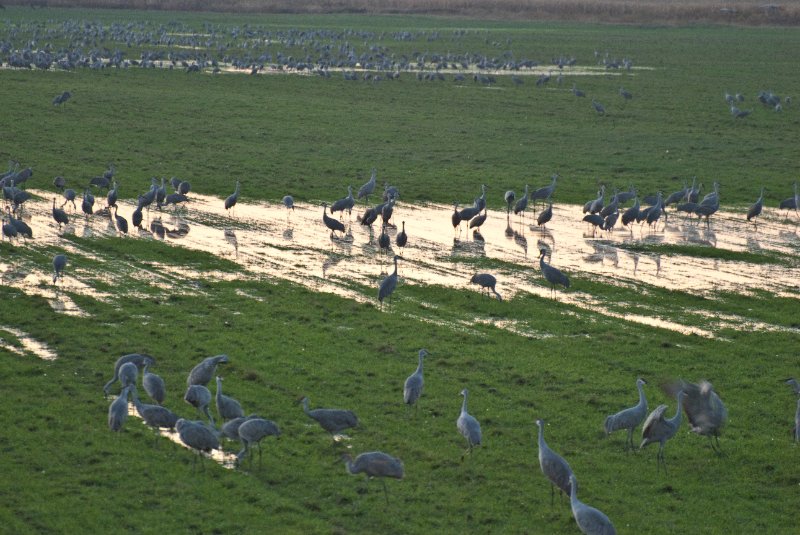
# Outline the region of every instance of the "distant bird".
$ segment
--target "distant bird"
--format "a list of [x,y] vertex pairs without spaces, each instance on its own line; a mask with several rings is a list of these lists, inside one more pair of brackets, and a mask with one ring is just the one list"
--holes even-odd
[[[682,403],[683,409],[689,422],[691,432],[707,437],[712,450],[719,452],[719,437],[727,419],[727,409],[709,381],[701,381],[698,385],[681,380],[673,384],[664,386],[665,391],[674,396],[676,391],[682,392],[684,396]],[[713,441],[716,440],[716,448]]]
[[187,379],[187,386],[196,385],[207,385],[215,375],[218,364],[229,362],[229,357],[225,354],[218,355],[206,358],[195,366],[191,371]]
[[570,493],[570,499],[573,516],[581,532],[587,535],[616,535],[616,531],[613,525],[606,515],[597,509],[587,505],[578,500],[577,495],[577,482],[574,474],[571,474],[569,479],[571,492]]
[[53,277],[53,283],[55,284],[59,278],[63,280],[63,273],[65,268],[67,264],[67,256],[63,254],[56,254],[53,259],[53,268],[54,272]]
[[493,275],[485,273],[477,274],[472,276],[470,282],[474,284],[478,284],[481,288],[481,293],[485,289],[487,293],[487,297],[489,291],[493,292],[499,301],[502,301],[502,297],[496,290],[496,279]]
[[6,222],[7,218],[3,216],[2,222],[3,220],[2,229],[2,236],[8,237],[10,241],[14,238],[18,236],[18,232],[16,228],[10,222]]
[[119,396],[110,404],[108,412],[108,425],[110,430],[115,431],[120,431],[128,415],[128,395],[135,385],[129,385],[123,388]]
[[555,488],[559,487],[559,493],[570,494],[570,478],[573,474],[572,470],[566,460],[549,448],[544,438],[544,421],[540,419],[536,419],[536,424],[538,428],[538,457],[541,470],[551,483],[551,506],[554,500]]
[[225,199],[224,204],[225,209],[229,211],[231,209],[235,206],[238,201],[240,190],[240,182],[238,180],[236,184],[234,193],[233,193]]
[[374,167],[371,171],[371,177],[368,182],[367,182],[360,187],[357,194],[357,199],[365,198],[365,206],[368,201],[368,197],[373,193],[376,186],[376,170]]
[[33,233],[31,227],[20,218],[17,218],[12,215],[12,210],[7,208],[8,214],[9,224],[11,224],[17,232],[20,235],[26,238],[31,239],[33,238]]
[[258,416],[252,413],[251,415],[239,417],[229,420],[223,424],[220,428],[221,435],[232,440],[240,440],[238,429],[244,422],[252,418],[257,418]]
[[118,208],[115,204],[114,209],[114,218],[116,227],[118,231],[124,234],[128,234],[128,223],[126,219],[122,216],[118,215]]
[[469,229],[473,229],[477,232],[479,228],[483,225],[487,218],[487,211],[485,207],[483,214],[480,214],[471,219],[469,223]]
[[186,195],[191,191],[191,183],[188,181],[183,180],[185,181],[181,181],[176,189],[176,193],[178,193],[185,196]]
[[418,353],[418,366],[415,372],[408,377],[404,384],[404,403],[408,405],[414,405],[416,408],[416,403],[421,395],[424,384],[423,369],[423,363],[424,357],[428,355],[427,349],[420,349]]
[[116,207],[116,202],[118,199],[118,186],[116,181],[113,181],[113,187],[108,191],[106,199],[108,208]]
[[334,237],[334,232],[338,231],[344,234],[345,232],[345,225],[338,220],[327,215],[327,203],[323,203],[323,222],[327,228],[331,230],[331,236]]
[[552,218],[553,212],[553,204],[551,201],[546,208],[540,212],[537,218],[537,226],[543,226],[547,224]]
[[628,433],[626,444],[626,449],[634,449],[633,436],[633,430],[644,421],[648,413],[648,408],[643,386],[647,383],[639,377],[636,381],[636,386],[638,390],[639,398],[637,405],[623,410],[607,417],[604,423],[604,428],[607,435],[617,430],[623,429],[627,429]]
[[598,193],[598,197],[584,204],[583,213],[589,212],[591,214],[595,214],[601,211],[605,203],[605,185],[601,185]]
[[292,196],[290,195],[286,195],[282,198],[282,202],[287,209],[291,209],[294,210],[294,201]]
[[516,202],[514,206],[514,211],[515,215],[521,213],[524,218],[524,212],[527,208],[529,196],[529,186],[526,184],[523,196],[518,200]]
[[472,452],[473,447],[481,445],[482,441],[482,436],[479,422],[471,415],[467,411],[467,401],[468,391],[465,387],[461,392],[463,399],[461,411],[457,421],[457,429],[466,440],[468,448],[462,455],[462,461],[464,456]]
[[78,210],[75,203],[75,199],[77,194],[75,190],[71,188],[64,189],[62,194],[65,200],[61,207],[62,209],[69,201],[73,206],[73,210]]
[[[631,223],[635,221],[639,215],[640,207],[639,201],[637,196],[633,205],[624,211],[621,217],[621,221],[623,226],[627,226]],[[631,229],[632,232],[632,226]]]
[[597,113],[599,115],[605,115],[605,107],[599,102],[593,99],[592,101],[592,105],[594,109]]
[[659,450],[657,456],[657,467],[663,465],[666,474],[666,463],[664,457],[664,444],[675,435],[682,421],[682,403],[685,395],[682,390],[678,394],[676,413],[672,418],[668,419],[664,418],[664,413],[668,405],[660,405],[649,415],[645,421],[642,432],[642,441],[639,448],[640,450],[647,445],[653,443],[659,442]]
[[742,110],[735,106],[731,104],[730,109],[731,115],[736,119],[744,118],[751,114],[752,110],[748,109],[749,110]]
[[184,401],[195,407],[200,412],[205,415],[211,424],[214,425],[214,420],[210,412],[209,407],[211,402],[212,396],[209,390],[206,386],[199,384],[194,385],[189,385],[184,396]]
[[110,388],[120,377],[120,368],[127,363],[132,363],[139,367],[143,367],[146,365],[155,365],[155,359],[151,355],[136,353],[124,355],[118,358],[115,363],[113,377],[103,387],[104,394],[107,396],[110,392]]
[[571,91],[575,97],[585,97],[585,92],[582,90],[578,89],[574,83],[573,84]]
[[623,88],[625,87],[620,87],[619,92],[620,96],[622,96],[625,100],[629,100],[633,98],[633,95],[627,90]]
[[514,191],[512,190],[507,190],[504,196],[504,199],[507,205],[507,214],[510,214],[511,209],[514,204],[516,196]]
[[469,221],[478,214],[481,210],[478,209],[478,207],[473,205],[474,206],[469,206],[463,209],[459,213],[459,221]]
[[556,186],[556,182],[559,176],[558,174],[553,174],[551,184],[540,188],[536,190],[532,193],[530,197],[534,204],[534,209],[537,200],[545,201],[547,199],[551,198],[554,193]]
[[354,205],[355,201],[353,197],[352,190],[352,186],[348,185],[348,194],[347,196],[332,203],[330,209],[330,213],[332,214],[338,211],[344,212],[344,210],[347,210],[349,215],[350,214]]
[[[180,440],[187,446],[196,451],[199,455],[203,452],[210,452],[220,447],[218,436],[210,429],[201,423],[190,421],[180,418],[175,425],[178,432]],[[197,457],[193,459],[193,470],[196,463]]]
[[544,257],[547,251],[544,247],[540,251],[540,269],[547,282],[551,284],[553,296],[555,297],[555,285],[562,285],[565,289],[570,287],[570,283],[569,278],[556,268],[553,267],[544,261]]
[[487,185],[481,185],[482,192],[481,196],[475,199],[474,206],[478,209],[478,213],[486,208],[486,191]]
[[456,231],[457,228],[460,236],[460,230],[461,214],[458,208],[458,203],[454,203],[454,211],[451,216],[451,220],[454,230],[454,234]]
[[131,362],[128,362],[119,367],[119,379],[121,384],[123,388],[127,386],[131,385],[135,387],[137,381],[138,375],[138,370],[137,365]]
[[82,203],[82,210],[86,215],[87,217],[93,214],[93,207],[95,200],[94,196],[91,193],[87,187],[84,192]]
[[219,376],[216,377],[216,385],[217,389],[215,398],[217,410],[221,420],[224,421],[244,416],[244,412],[239,402],[231,397],[223,394],[222,389],[222,378]]
[[406,246],[408,237],[405,230],[405,223],[406,222],[402,221],[402,228],[401,232],[397,233],[395,240],[395,242],[401,250]]
[[760,196],[753,205],[750,206],[747,213],[747,220],[749,221],[760,215],[762,211],[763,205],[763,201],[764,187],[762,187]]
[[132,213],[132,222],[133,226],[142,230],[143,215],[140,207],[137,207]]
[[647,214],[646,221],[649,226],[655,226],[663,211],[662,199],[662,195],[660,191],[656,193],[657,195],[656,203],[652,206]]
[[241,463],[242,458],[255,446],[258,447],[259,455],[259,466],[261,462],[262,452],[260,444],[263,439],[268,436],[280,436],[281,433],[279,427],[273,421],[258,417],[246,419],[238,428],[238,435],[243,445],[243,449],[237,453],[237,463]]
[[58,176],[54,177],[53,182],[54,187],[59,190],[63,192],[66,185],[66,181],[63,176]]
[[143,388],[150,398],[160,405],[164,402],[166,395],[166,389],[164,380],[158,375],[153,373],[148,370],[149,364],[144,365],[142,380]]
[[144,404],[140,401],[135,388],[133,390],[133,400],[137,411],[147,425],[157,430],[161,428],[170,429],[174,429],[179,418],[174,412],[160,405]]
[[380,478],[382,479],[386,502],[388,505],[388,492],[386,487],[385,478],[390,477],[398,479],[403,479],[404,475],[404,467],[401,460],[379,451],[360,453],[353,462],[351,454],[343,454],[342,457],[350,474],[356,474],[363,473],[369,478]]
[[70,99],[72,95],[69,91],[65,91],[53,98],[52,105],[56,106],[64,104]]
[[55,221],[58,225],[60,230],[62,225],[66,225],[69,223],[69,219],[65,211],[61,208],[56,208],[56,198],[53,198],[52,216]]
[[309,411],[309,401],[307,397],[303,397],[301,400],[305,414],[317,421],[322,428],[329,433],[334,436],[347,429],[353,428],[358,426],[358,420],[355,414],[351,410],[337,409],[330,409],[320,408]]
[[391,240],[386,230],[386,224],[384,223],[381,227],[381,233],[378,238],[378,242],[381,252],[388,252],[391,245]]
[[394,269],[393,273],[384,278],[379,287],[378,298],[381,308],[384,300],[392,294],[396,288],[398,281],[397,260],[403,258],[395,254],[394,259]]
[[786,199],[782,200],[779,206],[780,209],[786,209],[788,214],[788,210],[793,209],[797,212],[800,208],[800,194],[798,191],[798,183],[794,182],[793,186],[794,190],[794,195]]

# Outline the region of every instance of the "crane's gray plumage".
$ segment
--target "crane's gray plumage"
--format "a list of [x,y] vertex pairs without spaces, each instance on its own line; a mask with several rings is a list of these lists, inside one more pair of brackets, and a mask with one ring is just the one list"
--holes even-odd
[[587,535],[616,535],[616,531],[613,525],[607,516],[596,508],[587,505],[577,499],[577,482],[573,473],[569,478],[571,491],[570,494],[570,500],[573,516],[581,532]]
[[257,414],[251,414],[251,415],[239,417],[229,420],[222,425],[220,429],[221,435],[232,440],[240,440],[238,432],[239,427],[246,421],[252,418],[257,418]]
[[759,216],[761,214],[763,207],[763,200],[764,188],[762,186],[760,196],[753,205],[750,206],[747,213],[747,220],[749,221],[754,218]]
[[488,216],[488,212],[484,206],[484,212],[481,214],[479,214],[470,220],[469,225],[469,229],[476,229],[476,233],[480,227],[484,224]]
[[513,190],[509,190],[505,192],[504,199],[507,205],[507,214],[510,214],[510,212],[515,201],[516,195],[514,191]]
[[544,438],[544,421],[540,419],[536,419],[536,424],[538,428],[538,457],[541,470],[551,483],[551,506],[554,498],[554,489],[559,487],[559,493],[570,494],[570,477],[573,473],[567,461],[562,457],[549,448]]
[[562,285],[565,289],[570,287],[570,283],[569,278],[556,268],[553,267],[544,261],[544,257],[547,252],[543,247],[540,251],[540,268],[544,277],[551,285],[553,294],[555,297],[555,287],[557,284]]
[[119,379],[120,373],[120,368],[127,363],[132,363],[139,367],[143,367],[146,365],[155,365],[155,360],[151,355],[135,353],[133,354],[129,354],[119,357],[115,363],[114,374],[112,378],[104,385],[103,390],[105,395],[109,395],[110,387]]
[[406,222],[402,221],[402,230],[396,235],[395,242],[399,248],[403,248],[406,246],[408,237],[405,230],[405,223]]
[[617,430],[624,429],[628,429],[628,434],[626,444],[626,448],[634,449],[633,436],[633,430],[645,420],[648,412],[648,408],[643,386],[647,383],[639,377],[636,381],[636,385],[639,395],[639,401],[635,406],[627,408],[615,414],[608,416],[604,423],[604,428],[607,435]]
[[484,289],[487,291],[487,297],[489,291],[494,293],[498,300],[502,301],[502,297],[496,290],[496,279],[493,275],[485,273],[477,274],[472,276],[470,282],[474,284],[478,284],[481,288],[482,293]]
[[138,375],[138,370],[137,365],[131,362],[128,362],[121,365],[118,372],[120,382],[123,388],[127,386],[133,385],[135,387],[137,381]]
[[65,211],[61,208],[56,207],[56,199],[54,196],[53,201],[52,212],[52,216],[55,221],[58,225],[60,230],[62,225],[69,225],[69,219]]
[[260,443],[262,439],[268,436],[280,436],[281,433],[279,427],[273,421],[258,417],[246,419],[238,428],[238,434],[243,446],[242,450],[237,453],[237,463],[240,463],[244,457],[254,446],[258,448],[259,454],[259,463],[260,465],[262,455]]
[[[180,418],[176,423],[176,427],[181,441],[190,448],[197,451],[198,455],[202,452],[210,452],[215,449],[219,449],[220,445],[218,436],[212,430],[202,423],[187,420]],[[193,469],[195,467],[197,456],[193,461]]]
[[644,424],[642,432],[642,441],[639,448],[640,449],[651,443],[659,442],[659,450],[657,456],[657,467],[663,465],[666,473],[666,463],[664,457],[664,444],[675,435],[682,421],[682,402],[685,395],[683,391],[678,392],[678,401],[675,415],[669,419],[664,418],[664,413],[667,407],[666,405],[660,405],[649,415]]
[[382,478],[386,501],[388,505],[388,492],[386,487],[385,478],[388,477],[399,479],[403,479],[404,475],[404,467],[401,460],[379,451],[363,453],[357,456],[354,462],[350,454],[343,454],[342,459],[344,460],[347,470],[351,474],[356,474],[363,473],[369,478]]
[[546,208],[540,212],[537,218],[537,226],[543,226],[547,223],[552,219],[553,211],[553,204],[551,201]]
[[339,434],[341,431],[358,426],[358,420],[355,414],[351,410],[335,409],[319,409],[309,410],[309,401],[307,397],[303,397],[301,401],[305,413],[311,418],[317,421],[323,429],[332,435]]
[[244,416],[244,412],[239,402],[231,397],[223,394],[222,389],[222,385],[223,379],[217,375],[216,380],[216,385],[217,389],[215,398],[217,410],[221,420],[224,421]]
[[408,377],[404,384],[404,403],[408,405],[416,405],[416,403],[420,397],[424,386],[423,367],[423,363],[424,357],[428,355],[427,349],[420,349],[418,355],[418,366],[415,372]]
[[[621,216],[621,221],[624,226],[628,226],[632,222],[636,221],[639,215],[640,207],[638,196],[637,196],[633,205],[624,211]],[[632,232],[632,226],[631,229]]]
[[294,210],[294,201],[292,196],[290,195],[286,195],[282,198],[282,202],[287,209],[291,209]]
[[174,412],[160,405],[142,404],[134,387],[133,392],[133,400],[137,411],[147,425],[157,430],[161,428],[172,429],[174,428],[179,418]]
[[330,210],[331,215],[337,211],[342,211],[347,210],[350,215],[355,202],[352,192],[352,186],[348,184],[348,194],[347,196],[332,203]]
[[150,398],[154,400],[157,404],[162,405],[166,396],[165,382],[161,377],[156,374],[149,372],[147,363],[144,367],[142,380],[143,388]]
[[382,308],[383,301],[392,294],[396,287],[398,282],[397,261],[403,257],[396,255],[394,257],[394,269],[393,273],[384,278],[379,287],[378,298]]
[[229,360],[227,354],[218,355],[206,358],[195,366],[191,371],[187,379],[187,386],[196,385],[207,385],[215,375],[217,365],[221,363],[227,363]]
[[229,210],[235,206],[238,201],[240,190],[240,182],[237,180],[234,193],[227,197],[224,202],[224,206],[226,210]]
[[128,223],[126,219],[122,216],[118,215],[118,208],[115,204],[114,209],[114,218],[116,227],[118,231],[124,234],[128,234]]
[[800,396],[800,382],[793,378],[790,378],[785,381],[791,388],[796,395]]
[[210,412],[209,408],[212,398],[212,396],[209,390],[205,385],[189,385],[184,396],[184,400],[206,416],[210,423],[214,426],[214,420]]
[[515,215],[521,213],[522,213],[524,218],[524,211],[526,210],[529,198],[529,185],[526,184],[523,196],[518,200],[516,202],[514,206],[514,211]]
[[481,445],[482,439],[481,427],[477,419],[467,412],[467,401],[468,391],[465,387],[461,392],[463,399],[461,411],[457,421],[457,429],[466,440],[469,447],[462,456],[462,459],[467,454],[472,452],[473,447]]
[[374,167],[371,171],[371,177],[368,182],[367,182],[360,187],[357,194],[358,199],[365,198],[365,204],[368,200],[368,196],[372,194],[376,186],[376,180],[377,172]]
[[[727,419],[727,409],[709,381],[701,381],[698,385],[681,380],[674,384],[665,386],[665,390],[675,396],[676,391],[683,392],[684,396],[682,406],[690,425],[691,432],[708,437],[711,448],[718,452],[719,437]],[[716,449],[713,441],[716,440]]]
[[326,227],[331,230],[331,236],[333,236],[334,232],[338,231],[344,234],[345,230],[345,225],[336,219],[331,217],[327,215],[327,203],[323,203],[323,221]]
[[63,279],[63,273],[65,268],[67,264],[67,259],[66,255],[62,254],[56,254],[53,259],[53,268],[54,272],[53,277],[53,283],[55,284],[58,279]]
[[128,415],[128,397],[129,393],[136,385],[129,385],[123,388],[119,396],[110,404],[108,412],[108,427],[113,431],[120,431]]
[[536,200],[545,200],[551,198],[555,190],[556,186],[556,182],[558,178],[559,174],[553,174],[551,184],[540,188],[536,190],[530,195],[535,207]]
[[599,102],[593,99],[592,101],[592,105],[596,112],[600,115],[605,115],[605,107]]

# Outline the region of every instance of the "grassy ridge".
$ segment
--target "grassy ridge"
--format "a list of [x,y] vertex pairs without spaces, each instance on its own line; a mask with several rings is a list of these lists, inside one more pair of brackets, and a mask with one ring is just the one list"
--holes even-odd
[[[71,270],[107,269],[116,277],[102,288],[117,295],[107,303],[71,295],[88,317],[59,315],[44,301],[0,284],[0,337],[16,346],[3,324],[23,330],[59,352],[53,363],[1,349],[0,460],[1,523],[11,533],[63,533],[108,531],[238,533],[272,530],[289,533],[576,533],[566,502],[550,507],[550,488],[537,469],[534,418],[547,419],[547,442],[567,458],[580,479],[580,498],[608,513],[620,533],[785,533],[793,530],[799,474],[788,432],[796,401],[780,379],[797,374],[797,299],[723,294],[708,298],[643,285],[619,286],[573,274],[573,291],[587,292],[603,303],[594,313],[526,294],[502,304],[473,292],[400,284],[391,312],[272,280],[181,280],[156,287],[124,273],[157,261],[165,273],[183,266],[236,273],[240,268],[226,261],[150,241],[70,238],[71,244],[109,262],[71,254]],[[240,178],[244,198],[277,199],[289,191],[300,201],[337,198],[348,184],[367,180],[370,167],[401,188],[403,201],[470,199],[488,181],[490,206],[500,207],[505,189],[548,182],[550,172],[561,172],[557,201],[581,203],[594,195],[599,181],[648,190],[677,186],[692,174],[721,181],[723,203],[748,204],[763,179],[774,199],[787,197],[796,172],[797,111],[788,106],[783,115],[757,108],[747,121],[733,122],[721,97],[725,90],[753,95],[761,87],[788,94],[799,84],[790,60],[797,32],[762,29],[686,28],[680,30],[359,17],[288,17],[252,18],[251,23],[395,29],[470,28],[473,32],[449,45],[487,52],[510,36],[516,54],[545,58],[563,54],[591,58],[595,49],[634,57],[637,65],[654,67],[623,76],[567,78],[562,88],[516,87],[503,76],[495,87],[417,81],[408,75],[393,83],[349,83],[338,77],[199,75],[157,70],[46,72],[0,71],[0,109],[4,110],[0,161],[13,157],[34,168],[33,184],[44,188],[56,173],[80,184],[115,161],[124,198],[146,190],[151,175],[182,175],[199,192],[226,195]],[[181,400],[187,372],[198,360],[225,351],[232,362],[222,369],[227,393],[281,426],[283,437],[264,443],[264,467],[243,474],[210,465],[192,472],[192,456],[130,420],[119,436],[108,431],[102,390],[117,356],[134,350],[154,354],[169,391],[166,405],[187,417],[195,411]],[[659,391],[658,383],[677,377],[712,380],[731,412],[719,458],[684,426],[666,448],[669,476],[656,475],[654,446],[640,454],[624,455],[621,435],[603,438],[602,419],[635,401],[635,376],[647,377],[649,406],[675,403]],[[390,506],[384,506],[381,484],[346,475],[338,447],[303,415],[297,399],[306,393],[312,405],[354,408],[363,423],[349,442],[354,453],[382,449],[404,459],[407,478],[389,482]],[[697,326],[717,333],[713,340],[652,328],[608,316],[629,308],[669,320],[690,317]],[[470,388],[470,410],[482,422],[486,444],[461,463],[464,442],[454,427],[463,387]],[[402,382],[413,370],[418,348],[427,347],[426,389],[416,416],[401,405]],[[13,266],[46,265],[51,252],[2,242],[0,260]],[[609,105],[605,119],[567,91],[572,82]],[[531,336],[518,335],[482,323],[497,319],[518,322]],[[627,105],[611,100],[622,83],[637,96]],[[720,330],[715,316],[742,318],[742,328]],[[86,12],[88,18],[146,17],[132,12]],[[389,43],[401,53],[444,43]],[[75,96],[58,110],[49,101],[66,88]],[[745,327],[746,320],[776,326],[769,332]],[[74,12],[31,12],[44,20]],[[184,15],[194,25],[207,15]],[[8,9],[19,19],[29,11]]]

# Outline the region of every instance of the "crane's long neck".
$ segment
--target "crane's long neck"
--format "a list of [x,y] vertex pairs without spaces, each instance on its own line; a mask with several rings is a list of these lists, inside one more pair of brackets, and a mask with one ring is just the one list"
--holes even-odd
[[540,452],[548,448],[544,438],[543,426],[544,424],[543,423],[538,426],[539,427],[538,432],[538,446],[540,450]]
[[[310,410],[309,409],[309,402],[308,398],[303,398],[302,403],[303,409],[306,414],[309,414]],[[348,462],[348,467],[350,466],[350,462]]]
[[677,403],[677,407],[675,415],[670,419],[670,423],[674,425],[676,428],[680,426],[682,419],[682,403],[684,395],[682,391],[678,396]]
[[637,386],[639,395],[639,399],[638,406],[646,409],[647,405],[646,399],[643,388],[643,384],[638,382]]
[[420,355],[419,357],[419,361],[417,371],[417,373],[422,373],[423,369],[423,365],[424,355]]
[[398,268],[397,257],[395,257],[394,260],[394,275],[397,275]]
[[467,393],[465,392],[464,391],[463,396],[462,408],[461,410],[462,414],[467,414]]
[[216,380],[217,391],[216,392],[217,397],[221,397],[222,395],[222,380],[218,377]]

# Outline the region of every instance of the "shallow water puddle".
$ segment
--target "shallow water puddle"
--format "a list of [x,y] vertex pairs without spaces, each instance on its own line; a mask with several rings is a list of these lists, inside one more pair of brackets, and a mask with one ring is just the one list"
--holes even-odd
[[59,357],[56,352],[49,348],[49,346],[43,342],[37,340],[23,331],[9,326],[0,325],[0,334],[4,331],[13,335],[22,347],[18,347],[0,337],[0,347],[23,356],[27,352],[32,354],[43,360],[55,360]]
[[[637,225],[631,230],[620,228],[612,232],[595,232],[582,218],[581,206],[554,206],[553,220],[544,228],[535,227],[533,209],[522,218],[491,210],[478,235],[468,232],[463,221],[460,231],[451,225],[452,205],[409,205],[398,200],[391,222],[399,227],[405,220],[409,243],[402,252],[393,244],[398,228],[387,228],[393,247],[383,252],[378,245],[379,221],[371,228],[360,225],[357,216],[365,211],[363,201],[350,214],[334,214],[346,224],[346,234],[333,236],[322,223],[322,204],[299,203],[295,210],[288,210],[281,204],[240,202],[227,214],[220,198],[193,194],[185,210],[158,212],[154,207],[145,218],[145,228],[157,219],[164,230],[156,235],[136,230],[120,239],[158,239],[225,258],[243,266],[250,276],[282,279],[363,302],[375,302],[380,281],[393,270],[392,254],[402,254],[398,269],[401,280],[394,297],[402,299],[403,284],[425,284],[464,289],[484,258],[504,262],[500,267],[488,270],[498,278],[497,290],[507,301],[520,292],[551,298],[591,310],[605,310],[603,299],[580,290],[580,279],[638,288],[640,283],[713,297],[719,291],[747,294],[759,289],[789,297],[800,297],[800,272],[796,265],[760,264],[673,254],[657,254],[624,249],[628,246],[656,244],[699,245],[738,252],[769,252],[797,260],[800,241],[797,223],[774,209],[766,208],[757,229],[738,213],[720,212],[713,216],[710,226],[671,213],[655,232]],[[26,205],[36,239],[24,246],[61,245],[60,232],[94,236],[118,234],[107,216],[75,217],[70,230],[58,231],[50,213],[51,203],[31,200]],[[151,263],[136,279],[157,286],[173,281],[232,280],[243,275]],[[547,261],[572,278],[572,288],[552,293],[539,272],[539,248],[550,251]],[[711,335],[708,331],[641,314],[617,314],[620,318],[688,333]],[[535,330],[504,322],[496,322],[497,327],[534,334]],[[134,205],[120,202],[119,214],[130,220]],[[91,294],[91,286],[68,288],[75,293]],[[68,267],[64,284],[68,286],[72,275]],[[32,191],[48,199],[52,193]],[[11,281],[29,291],[31,285]],[[640,306],[647,305],[647,295],[642,295]]]

